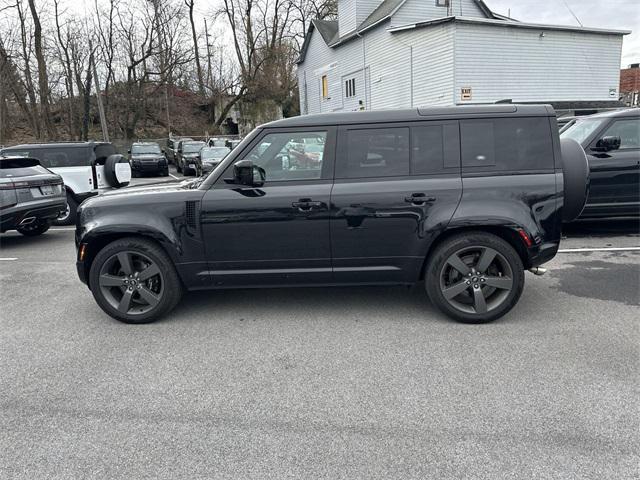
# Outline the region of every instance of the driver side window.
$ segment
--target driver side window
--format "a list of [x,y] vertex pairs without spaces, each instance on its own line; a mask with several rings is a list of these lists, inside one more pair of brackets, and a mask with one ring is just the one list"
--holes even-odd
[[620,137],[620,149],[635,149],[640,148],[640,119],[626,119],[624,120],[616,120],[606,131],[601,137],[610,136]]
[[322,166],[325,150],[327,131],[315,131],[310,132],[270,133],[264,136],[261,141],[256,144],[245,158],[252,161],[256,165],[264,169],[266,174],[266,181],[316,180],[321,178]]

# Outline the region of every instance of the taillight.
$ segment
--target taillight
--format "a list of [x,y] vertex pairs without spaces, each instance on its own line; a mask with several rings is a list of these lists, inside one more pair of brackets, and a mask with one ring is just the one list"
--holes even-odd
[[27,182],[22,181],[20,182],[16,182],[6,183],[0,184],[0,189],[5,190],[13,190],[21,188],[29,188],[29,183]]
[[527,248],[529,248],[533,245],[533,241],[532,240],[526,232],[522,229],[517,229],[518,232],[521,238],[525,244]]

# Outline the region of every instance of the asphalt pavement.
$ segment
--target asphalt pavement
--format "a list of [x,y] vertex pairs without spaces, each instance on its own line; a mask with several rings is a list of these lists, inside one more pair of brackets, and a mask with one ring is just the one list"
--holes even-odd
[[454,323],[431,307],[422,284],[410,289],[399,287],[277,289],[189,293],[169,317],[152,325],[128,326],[104,315],[75,273],[72,228],[54,228],[36,239],[6,232],[0,239],[0,479],[82,478],[396,479],[543,479],[638,479],[640,432],[639,390],[640,242],[637,222],[589,222],[569,227],[559,255],[547,265],[550,271],[543,278],[528,274],[522,300],[509,315],[491,324],[477,326]]

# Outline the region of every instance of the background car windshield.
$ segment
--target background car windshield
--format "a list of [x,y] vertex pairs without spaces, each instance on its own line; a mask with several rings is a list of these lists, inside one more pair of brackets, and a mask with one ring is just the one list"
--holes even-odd
[[204,142],[192,142],[194,143],[189,142],[191,143],[186,143],[183,148],[183,152],[186,153],[198,153],[205,144]]
[[570,138],[575,140],[579,143],[583,143],[592,133],[602,125],[603,121],[602,119],[585,119],[576,121],[559,135],[563,138]]
[[132,145],[131,153],[135,155],[150,154],[161,154],[161,150],[158,144],[150,144],[148,145]]
[[201,151],[201,155],[203,159],[216,158],[222,158],[227,155],[230,151],[230,149],[223,147],[213,147],[211,148],[206,148]]

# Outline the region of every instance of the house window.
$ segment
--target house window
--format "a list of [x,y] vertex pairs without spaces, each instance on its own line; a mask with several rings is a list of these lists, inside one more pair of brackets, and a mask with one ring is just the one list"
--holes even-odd
[[329,97],[328,90],[328,79],[326,75],[322,76],[321,81],[322,97],[326,99],[327,98]]
[[356,94],[356,89],[355,78],[354,78],[347,80],[345,83],[345,97],[347,98],[354,97]]
[[443,7],[448,7],[449,5],[449,0],[436,0],[436,6]]

